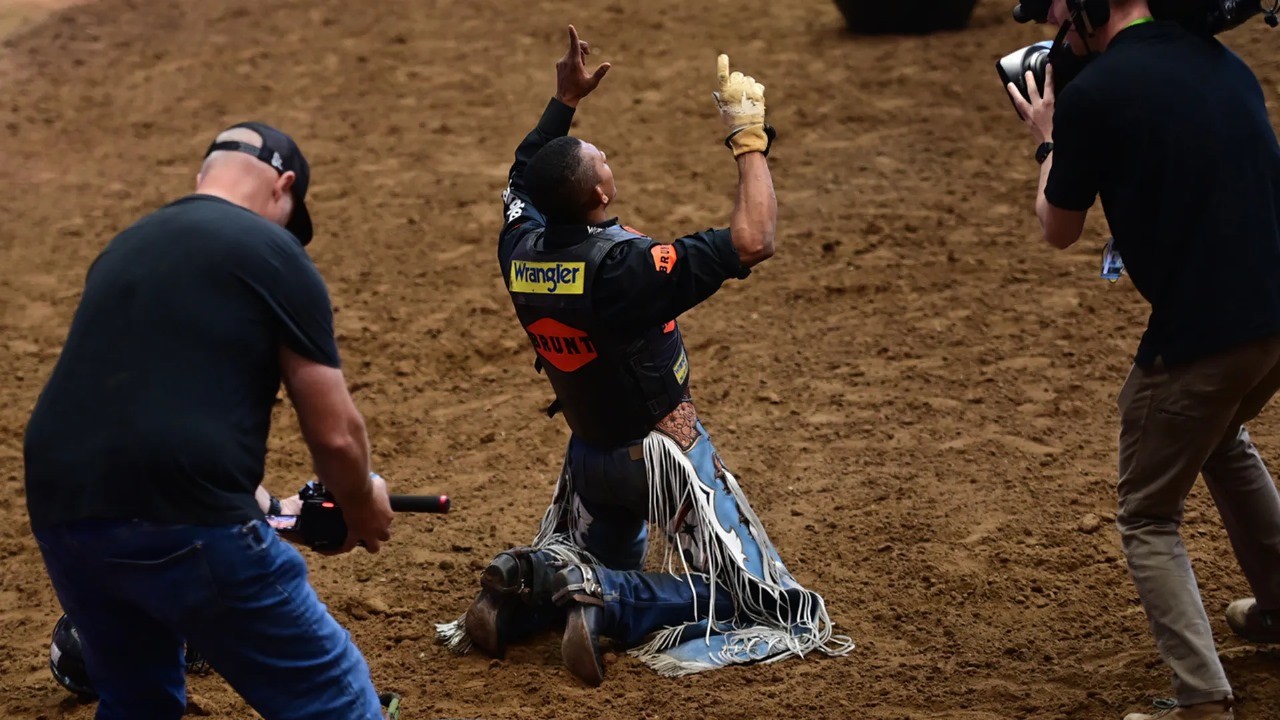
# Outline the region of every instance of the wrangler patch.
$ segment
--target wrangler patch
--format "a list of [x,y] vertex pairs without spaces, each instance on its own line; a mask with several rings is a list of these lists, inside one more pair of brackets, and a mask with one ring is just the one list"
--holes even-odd
[[674,367],[674,374],[677,382],[683,384],[688,377],[689,367],[687,355],[682,347],[680,355]]
[[595,359],[598,355],[593,342],[587,334],[551,318],[543,318],[525,328],[532,345],[541,358],[553,367],[563,372],[574,372]]
[[674,267],[677,261],[677,255],[673,246],[665,244],[658,244],[651,247],[651,252],[656,270],[659,272],[670,274]]
[[511,292],[534,294],[580,295],[584,293],[584,274],[585,262],[537,262],[516,260],[511,263],[509,286]]

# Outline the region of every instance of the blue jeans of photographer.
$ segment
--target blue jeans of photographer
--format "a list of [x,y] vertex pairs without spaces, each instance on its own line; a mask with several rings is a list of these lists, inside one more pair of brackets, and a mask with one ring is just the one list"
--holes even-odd
[[156,524],[148,522],[92,520],[36,530],[35,534],[61,605],[81,634],[89,679],[100,697],[96,720],[177,719],[186,711],[184,642],[189,642],[265,720],[377,720],[383,717],[367,664],[346,631],[334,620],[308,583],[305,560],[263,521],[212,527]]

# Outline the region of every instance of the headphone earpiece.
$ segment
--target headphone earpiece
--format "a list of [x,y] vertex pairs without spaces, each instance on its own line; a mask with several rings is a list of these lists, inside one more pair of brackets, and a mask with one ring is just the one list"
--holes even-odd
[[1111,13],[1110,0],[1068,0],[1068,8],[1083,26],[1078,28],[1084,35],[1091,36],[1101,27],[1108,23]]

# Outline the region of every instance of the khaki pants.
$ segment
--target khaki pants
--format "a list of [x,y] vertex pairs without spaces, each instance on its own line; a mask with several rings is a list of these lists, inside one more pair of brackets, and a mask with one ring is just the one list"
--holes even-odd
[[1161,656],[1174,673],[1174,689],[1180,704],[1188,705],[1227,698],[1233,694],[1216,652],[1212,632],[1179,531],[1186,498],[1201,471],[1221,515],[1237,558],[1261,608],[1280,609],[1280,500],[1273,480],[1242,424],[1256,417],[1280,386],[1280,337],[1255,342],[1174,369],[1133,367],[1118,399],[1121,416],[1117,523],[1125,555]]

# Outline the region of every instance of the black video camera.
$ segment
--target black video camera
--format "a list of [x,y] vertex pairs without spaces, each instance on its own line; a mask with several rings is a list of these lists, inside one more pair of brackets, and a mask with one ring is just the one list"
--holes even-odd
[[[303,507],[298,515],[267,515],[267,522],[278,532],[287,538],[296,539],[313,550],[328,551],[340,549],[347,539],[347,525],[332,493],[317,480],[311,480],[298,492]],[[391,494],[389,498],[392,510],[398,512],[429,513],[448,513],[452,502],[447,495],[432,496],[402,495]]]
[[1029,90],[1026,79],[1027,72],[1031,72],[1038,89],[1043,93],[1050,54],[1053,45],[1053,41],[1042,41],[1016,51],[1000,59],[997,63],[997,70],[1005,86],[1012,83],[1026,100],[1030,100]]
[[1025,75],[1030,72],[1041,95],[1044,95],[1048,66],[1053,65],[1054,91],[1059,93],[1088,63],[1091,57],[1075,55],[1069,46],[1056,41],[1042,41],[1016,51],[1000,59],[995,66],[1004,86],[1012,82],[1023,98],[1030,102],[1030,96]]

